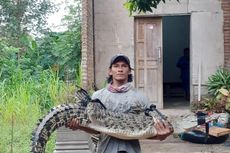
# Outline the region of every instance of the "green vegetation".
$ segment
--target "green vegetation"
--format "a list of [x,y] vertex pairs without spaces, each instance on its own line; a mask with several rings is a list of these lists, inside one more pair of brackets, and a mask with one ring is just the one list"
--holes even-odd
[[208,89],[210,94],[215,96],[219,93],[219,89],[224,88],[222,89],[230,90],[230,72],[228,70],[221,68],[217,70],[215,74],[211,75],[208,79]]
[[[129,10],[130,15],[132,15],[132,13],[136,12],[140,13],[141,12],[145,13],[148,12],[153,12],[152,9],[153,8],[157,8],[157,7],[160,3],[161,2],[165,3],[167,1],[165,0],[128,0],[124,3],[124,7]],[[177,0],[178,2],[180,1],[178,0]]]
[[[39,76],[40,80],[29,78],[24,78],[20,77],[21,73],[20,72],[13,75],[13,79],[9,82],[6,81],[1,83],[0,95],[1,99],[0,104],[0,124],[1,122],[0,131],[0,148],[1,152],[28,152],[29,150],[31,134],[37,123],[39,118],[46,114],[49,109],[54,106],[68,101],[68,94],[72,92],[73,86],[68,85],[68,86],[51,72],[45,71]],[[48,145],[49,150],[46,152],[51,152],[55,143],[51,144],[52,148]],[[55,140],[52,138],[51,142]]]
[[[53,32],[45,26],[47,15],[54,11],[55,7],[49,0],[39,1],[32,0],[24,1],[16,1],[0,0],[0,60],[0,147],[0,153],[25,153],[30,151],[31,137],[32,132],[36,126],[38,119],[43,117],[52,107],[62,103],[69,102],[69,96],[74,90],[76,84],[81,84],[81,72],[80,68],[81,58],[81,13],[80,0],[75,0],[75,3],[67,6],[69,11],[63,21],[67,28],[64,32]],[[55,141],[55,133],[48,142],[46,152],[49,153],[53,152]]]
[[218,113],[228,111],[226,112],[230,112],[230,73],[228,70],[221,68],[220,68],[214,73],[216,74],[211,75],[208,79],[207,85],[209,94],[199,102],[193,102],[192,107],[193,110],[197,110],[198,109],[206,111],[210,111]]

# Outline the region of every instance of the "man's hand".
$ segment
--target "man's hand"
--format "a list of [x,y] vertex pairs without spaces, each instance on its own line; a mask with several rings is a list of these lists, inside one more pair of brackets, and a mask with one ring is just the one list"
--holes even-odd
[[174,131],[172,126],[169,122],[163,121],[165,122],[158,120],[157,119],[154,125],[155,128],[157,132],[157,134],[155,137],[149,138],[152,139],[160,140],[161,141],[166,139],[169,135],[173,133],[173,131]]
[[79,120],[76,118],[74,118],[65,126],[73,130],[75,130],[80,129]]

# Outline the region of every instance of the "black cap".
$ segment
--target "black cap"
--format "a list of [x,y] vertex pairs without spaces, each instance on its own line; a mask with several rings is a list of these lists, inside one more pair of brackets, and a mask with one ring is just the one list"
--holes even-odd
[[111,58],[111,59],[109,68],[111,68],[113,64],[117,63],[118,61],[122,61],[126,63],[127,65],[128,63],[129,68],[132,69],[130,65],[130,61],[128,57],[122,54],[118,54],[114,56]]

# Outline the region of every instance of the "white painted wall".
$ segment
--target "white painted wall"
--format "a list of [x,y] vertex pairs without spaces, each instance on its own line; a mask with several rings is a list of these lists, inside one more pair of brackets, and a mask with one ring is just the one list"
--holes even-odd
[[199,58],[201,60],[202,70],[202,83],[205,83],[207,81],[207,77],[214,73],[218,67],[223,65],[224,56],[223,51],[224,50],[223,45],[223,33],[222,28],[217,28],[223,26],[222,24],[222,20],[221,15],[223,15],[219,13],[207,12],[196,12],[191,15],[191,29],[192,39],[191,43],[192,49],[192,68],[191,66],[193,73],[193,83],[197,83],[197,70]]
[[[191,44],[191,72],[192,78],[191,82],[194,87],[191,88],[197,87],[198,83],[199,74],[198,69],[200,63],[201,71],[200,77],[201,79],[201,84],[204,85],[207,83],[208,79],[209,76],[215,73],[218,68],[218,67],[223,66],[224,62],[224,56],[223,33],[222,29],[223,25],[222,13],[214,12],[194,12],[191,16],[191,39],[192,37]],[[195,90],[191,90],[194,91],[193,95],[197,95],[197,91]],[[205,92],[206,94],[206,90],[202,90],[204,95]]]
[[95,38],[96,66],[96,83],[97,87],[101,88],[104,84],[107,76],[107,72],[109,65],[111,57],[118,53],[123,53],[130,57],[131,65],[134,66],[134,50],[133,52],[134,46],[133,34],[134,28],[133,21],[133,17],[129,17],[129,13],[123,6],[124,1],[110,0],[95,0]]

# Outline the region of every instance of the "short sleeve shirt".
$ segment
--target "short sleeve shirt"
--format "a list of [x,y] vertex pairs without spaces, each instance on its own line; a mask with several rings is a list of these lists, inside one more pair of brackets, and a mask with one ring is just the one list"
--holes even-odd
[[[102,89],[97,91],[92,95],[92,99],[96,99],[96,98],[100,99],[107,109],[112,111],[119,112],[125,112],[129,111],[132,107],[141,107],[145,108],[150,104],[147,98],[144,94],[133,87],[131,87],[128,91],[120,93],[109,92],[108,87]],[[140,145],[138,140],[123,140],[104,134],[100,134],[98,149],[97,153],[118,153],[118,151],[125,151],[128,153],[141,153]]]

